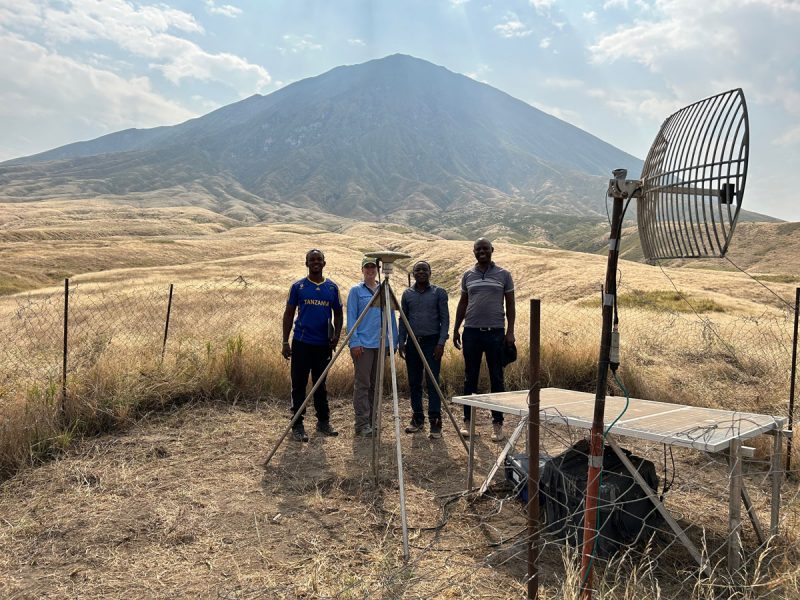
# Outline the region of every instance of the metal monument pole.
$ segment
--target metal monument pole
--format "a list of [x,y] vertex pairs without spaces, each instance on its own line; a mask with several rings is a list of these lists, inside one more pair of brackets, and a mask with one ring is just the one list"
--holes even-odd
[[612,325],[614,304],[616,300],[616,276],[623,216],[623,200],[639,193],[639,181],[627,183],[625,179],[627,172],[623,169],[614,170],[615,179],[611,180],[609,188],[609,196],[613,197],[613,206],[605,284],[603,292],[602,327],[595,402],[590,441],[590,451],[585,502],[581,569],[581,596],[586,599],[591,599],[593,549],[597,533],[596,526],[600,476],[603,464],[604,445],[603,440],[606,390],[611,351]]

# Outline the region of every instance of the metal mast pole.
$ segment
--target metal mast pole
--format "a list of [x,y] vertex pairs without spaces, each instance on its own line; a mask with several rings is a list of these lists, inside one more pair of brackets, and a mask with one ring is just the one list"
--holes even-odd
[[[592,561],[596,532],[600,474],[602,469],[604,449],[603,445],[604,416],[607,380],[610,358],[613,310],[616,293],[616,275],[619,253],[623,208],[623,193],[612,186],[613,194],[613,206],[606,275],[603,297],[602,316],[602,329],[594,412],[591,433],[584,520],[581,571],[581,597],[590,600],[592,593]],[[621,174],[623,182],[625,175]],[[617,177],[618,184],[621,179]]]

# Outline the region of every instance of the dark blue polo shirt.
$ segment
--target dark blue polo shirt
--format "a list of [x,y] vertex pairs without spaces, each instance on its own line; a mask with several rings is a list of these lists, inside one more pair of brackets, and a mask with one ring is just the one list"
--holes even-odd
[[299,307],[299,313],[294,325],[294,339],[312,345],[325,346],[329,345],[329,325],[334,309],[341,309],[342,305],[337,284],[328,279],[318,284],[313,282],[306,277],[294,283],[290,290],[287,305]]

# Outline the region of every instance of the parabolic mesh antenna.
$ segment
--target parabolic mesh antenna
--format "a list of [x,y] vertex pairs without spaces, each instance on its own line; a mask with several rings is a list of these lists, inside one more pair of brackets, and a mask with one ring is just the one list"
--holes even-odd
[[617,302],[617,268],[625,209],[632,198],[636,197],[640,240],[646,259],[723,257],[727,251],[741,207],[744,192],[749,152],[749,125],[744,95],[741,89],[735,89],[689,105],[667,118],[657,135],[645,162],[640,180],[626,180],[626,169],[613,170],[614,179],[609,182],[608,195],[613,198],[608,259],[603,297],[603,319],[593,420],[584,513],[584,532],[581,567],[581,598],[591,599],[592,562],[597,523],[600,474],[602,470],[605,440],[604,416],[608,370],[615,372],[620,365]]
[[646,158],[641,177],[641,194],[637,206],[639,235],[645,258],[652,259],[723,257],[727,251],[741,207],[745,187],[749,150],[749,125],[745,96],[740,88],[701,100],[678,111],[665,120]]

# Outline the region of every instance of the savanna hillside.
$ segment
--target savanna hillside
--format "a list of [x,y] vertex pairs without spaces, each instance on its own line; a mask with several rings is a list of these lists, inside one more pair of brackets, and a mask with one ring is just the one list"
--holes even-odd
[[[344,433],[335,443],[313,440],[307,449],[282,447],[275,470],[264,472],[258,461],[285,424],[289,370],[280,355],[280,318],[289,284],[304,274],[303,255],[312,246],[326,251],[328,275],[345,291],[357,280],[363,251],[388,247],[431,262],[434,282],[447,288],[454,310],[460,273],[473,263],[470,240],[449,240],[404,226],[366,223],[306,212],[301,222],[248,225],[201,208],[147,208],[94,201],[55,201],[3,205],[0,211],[0,247],[6,259],[0,273],[3,349],[0,460],[4,476],[2,544],[12,550],[0,563],[8,596],[53,597],[238,593],[251,598],[264,590],[283,597],[330,595],[364,597],[379,589],[384,596],[515,595],[524,589],[524,555],[508,540],[524,519],[521,508],[500,514],[494,505],[443,504],[436,496],[460,489],[463,451],[447,430],[442,447],[405,438],[412,513],[421,545],[448,548],[444,554],[426,554],[408,571],[397,554],[396,498],[382,487],[369,486],[368,460],[349,438],[351,368],[345,355],[332,372],[329,387],[335,399],[334,422]],[[622,380],[634,396],[782,415],[786,409],[791,333],[790,303],[799,278],[796,224],[741,223],[730,257],[771,289],[723,262],[659,267],[621,261]],[[495,239],[495,259],[515,275],[521,359],[506,372],[509,389],[527,387],[528,299],[542,299],[543,384],[592,390],[599,333],[599,288],[605,268],[605,256],[515,243],[501,236]],[[759,589],[789,597],[797,588],[796,559],[789,553],[787,563],[774,562],[752,578]],[[61,415],[61,351],[64,276],[71,282],[68,393]],[[568,575],[558,553],[549,555],[548,597],[570,597]],[[652,595],[653,580],[621,581],[607,574],[608,597]],[[782,552],[796,539],[796,488],[788,483]],[[448,346],[442,378],[449,394],[460,390],[461,357]],[[713,588],[670,581],[663,594],[712,598]],[[161,361],[168,285],[175,284],[169,338]],[[409,264],[401,263],[393,281],[397,294],[403,289]],[[716,525],[711,506],[697,518],[712,531]],[[769,440],[754,441],[761,457],[770,452]],[[125,567],[132,563],[145,575],[135,582]],[[391,480],[391,445],[385,446],[386,474]],[[492,462],[494,448],[483,446],[480,460]]]

